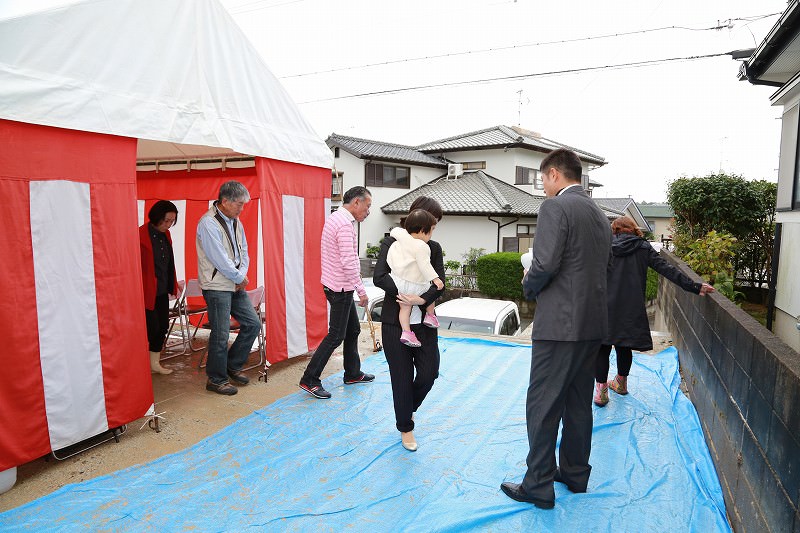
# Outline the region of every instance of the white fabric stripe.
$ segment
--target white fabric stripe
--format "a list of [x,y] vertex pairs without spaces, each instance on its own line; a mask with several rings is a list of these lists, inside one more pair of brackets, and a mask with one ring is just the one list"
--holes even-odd
[[303,197],[284,195],[282,199],[284,238],[284,279],[286,298],[286,312],[287,350],[290,357],[308,352],[304,278],[304,246],[305,242],[304,233],[304,201]]
[[95,287],[90,190],[89,184],[64,181],[32,181],[30,185],[30,215],[40,352],[46,410],[51,448],[57,450],[108,430],[104,393]]
[[185,251],[186,243],[189,242],[194,246],[196,229],[191,229],[191,235],[186,235],[187,228],[186,225],[186,200],[171,200],[175,205],[178,210],[178,217],[176,225],[170,228],[170,235],[172,240],[177,280],[186,280],[185,257]]

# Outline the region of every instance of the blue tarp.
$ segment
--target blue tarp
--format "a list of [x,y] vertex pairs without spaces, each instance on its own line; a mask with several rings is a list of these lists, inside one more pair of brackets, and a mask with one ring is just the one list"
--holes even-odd
[[373,384],[343,386],[340,373],[323,382],[334,395],[331,401],[316,400],[300,392],[283,398],[184,451],[96,479],[64,487],[47,496],[0,515],[0,531],[242,531],[249,528],[267,531],[616,531],[729,531],[722,494],[695,410],[679,389],[678,354],[672,347],[656,355],[636,355],[629,382],[629,396],[612,395],[607,408],[594,408],[593,469],[587,494],[573,494],[556,482],[556,508],[548,511],[510,500],[499,489],[500,482],[522,480],[528,448],[525,420],[525,399],[530,363],[530,346],[469,339],[441,338],[441,375],[416,418],[419,450],[413,454],[402,448],[394,424],[388,368],[382,352],[365,360],[364,369],[378,376]]

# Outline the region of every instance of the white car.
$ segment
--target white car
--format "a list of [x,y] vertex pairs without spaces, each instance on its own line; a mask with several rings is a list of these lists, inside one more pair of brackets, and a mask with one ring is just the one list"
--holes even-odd
[[353,296],[356,303],[356,308],[359,319],[362,323],[367,321],[365,311],[368,310],[373,321],[380,322],[385,291],[374,285],[371,279],[365,279],[363,282],[368,298],[367,308],[358,305],[359,299],[358,293],[354,292]]
[[519,312],[517,304],[511,301],[465,297],[445,302],[436,306],[436,314],[440,323],[440,330],[450,330],[497,335],[517,335],[521,332]]

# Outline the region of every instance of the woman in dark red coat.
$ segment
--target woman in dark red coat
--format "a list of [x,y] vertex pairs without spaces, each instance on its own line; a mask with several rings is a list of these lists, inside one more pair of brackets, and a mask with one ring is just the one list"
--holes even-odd
[[[645,239],[633,219],[629,217],[620,217],[612,222],[612,248],[613,262],[608,272],[607,279],[608,334],[600,348],[596,363],[596,384],[594,403],[601,407],[607,405],[609,387],[619,394],[627,394],[627,379],[632,363],[632,350],[647,351],[653,348],[645,304],[645,297],[648,266],[683,289],[701,296],[714,291],[713,287],[705,283],[694,282],[660,256]],[[608,382],[609,356],[613,345],[616,351],[618,372],[613,381]]]
[[160,356],[169,326],[169,295],[177,295],[177,283],[173,250],[169,229],[177,222],[178,210],[172,202],[160,200],[151,207],[148,214],[149,222],[140,226],[139,232],[146,320],[151,368],[152,373],[169,374],[173,371],[160,365]]

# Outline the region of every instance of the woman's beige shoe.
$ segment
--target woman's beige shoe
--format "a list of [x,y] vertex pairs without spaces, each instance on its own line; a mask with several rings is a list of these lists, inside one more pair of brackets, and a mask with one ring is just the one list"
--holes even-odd
[[173,373],[172,369],[165,368],[160,365],[160,352],[149,351],[150,357],[151,373],[156,373],[166,375]]
[[403,447],[408,450],[413,452],[417,450],[417,444],[414,437],[413,432],[401,432],[401,439]]

